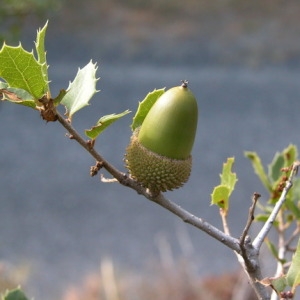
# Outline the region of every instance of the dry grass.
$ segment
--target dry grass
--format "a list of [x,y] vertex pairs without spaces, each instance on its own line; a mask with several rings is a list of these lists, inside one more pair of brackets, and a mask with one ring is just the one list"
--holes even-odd
[[240,273],[233,273],[202,278],[192,273],[186,265],[180,263],[177,269],[168,269],[158,266],[149,274],[116,274],[114,266],[111,260],[104,260],[101,265],[99,273],[92,273],[85,278],[80,286],[70,286],[63,295],[62,300],[158,300],[235,300],[239,299],[248,300],[252,300],[256,299],[249,287],[247,283],[241,284]]

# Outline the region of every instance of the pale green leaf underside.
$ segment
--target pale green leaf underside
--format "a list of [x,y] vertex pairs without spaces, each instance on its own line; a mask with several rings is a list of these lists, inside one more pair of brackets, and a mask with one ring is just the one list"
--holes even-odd
[[147,94],[143,101],[139,102],[139,105],[136,113],[134,117],[133,116],[133,121],[131,125],[131,128],[133,131],[140,126],[143,122],[146,116],[153,105],[157,100],[165,91],[165,89],[161,89],[157,90],[155,89],[154,91]]
[[90,129],[85,131],[85,133],[88,137],[92,139],[96,139],[98,136],[100,134],[109,126],[116,121],[122,117],[126,115],[131,112],[128,110],[125,111],[119,114],[112,114],[101,117],[98,121],[97,124]]
[[47,91],[48,82],[45,79],[43,71],[43,67],[35,58],[32,52],[25,51],[21,45],[21,44],[17,47],[8,46],[4,44],[0,52],[0,76],[8,83],[9,87],[17,88],[22,89],[26,91],[30,94],[36,99],[40,99]]
[[97,78],[96,80],[96,76],[95,78],[97,69],[96,64],[93,64],[91,60],[84,68],[78,70],[78,72],[73,82],[70,83],[66,94],[62,99],[61,104],[65,105],[67,110],[67,114],[70,119],[73,114],[82,108],[88,105],[91,98],[97,92],[96,87]]

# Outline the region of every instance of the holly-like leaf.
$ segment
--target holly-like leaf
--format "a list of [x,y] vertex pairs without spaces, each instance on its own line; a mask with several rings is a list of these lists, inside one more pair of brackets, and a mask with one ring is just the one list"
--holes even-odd
[[125,111],[119,114],[112,114],[101,117],[98,121],[97,124],[90,129],[89,130],[85,130],[85,134],[90,138],[92,139],[96,139],[100,133],[101,133],[109,126],[116,121],[122,117],[126,115],[131,112],[128,110]]
[[272,190],[272,186],[266,174],[263,166],[259,157],[256,152],[253,152],[247,151],[244,153],[247,158],[249,158],[252,164],[254,170],[257,175],[267,190],[271,192]]
[[91,98],[97,92],[96,87],[96,83],[98,79],[95,78],[97,69],[96,65],[91,61],[83,68],[78,70],[78,72],[73,82],[70,83],[66,94],[63,98],[61,102],[65,106],[67,110],[66,115],[71,119],[75,112],[88,105]]
[[[45,37],[48,24],[48,21],[47,21],[43,28],[38,30],[37,35],[36,41],[35,43],[38,61],[42,66],[42,70],[44,77],[44,78],[48,85],[49,82],[48,79],[48,67],[46,58],[45,43]],[[49,86],[46,87],[49,91]]]
[[10,291],[7,291],[4,296],[1,297],[2,300],[28,300],[28,299],[24,293],[25,292],[23,292],[18,288]]
[[33,96],[34,99],[39,99],[47,92],[48,84],[44,77],[43,65],[38,62],[34,57],[33,52],[29,52],[23,49],[21,44],[17,47],[6,46],[5,42],[0,52],[0,76],[8,83],[9,87],[15,88],[22,89],[26,91]]
[[236,175],[237,174],[232,172],[232,167],[234,163],[234,158],[232,157],[227,159],[226,163],[223,164],[223,168],[222,173],[220,176],[221,181],[219,186],[215,187],[211,195],[211,204],[214,204],[218,206],[223,209],[226,214],[229,208],[229,199],[231,194],[234,189],[235,185],[238,180]]
[[138,108],[136,113],[134,117],[133,116],[133,121],[131,125],[131,127],[132,131],[133,131],[140,126],[143,122],[146,116],[153,105],[157,100],[165,91],[165,89],[161,89],[157,90],[155,88],[155,90],[147,94],[143,101],[139,102]]

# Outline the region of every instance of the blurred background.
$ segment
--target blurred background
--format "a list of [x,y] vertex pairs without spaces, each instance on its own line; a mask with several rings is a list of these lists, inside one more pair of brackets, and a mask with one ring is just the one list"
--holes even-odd
[[[292,143],[299,146],[300,45],[299,0],[265,0],[198,0],[174,1],[170,0],[128,1],[25,0],[21,1],[1,0],[0,17],[0,39],[8,44],[17,45],[20,41],[29,52],[33,47],[37,29],[49,21],[46,39],[46,45],[52,96],[57,95],[60,89],[66,89],[79,69],[92,60],[98,63],[99,90],[89,106],[74,116],[73,124],[80,132],[94,125],[101,116],[130,109],[134,113],[139,102],[153,89],[178,85],[181,79],[188,79],[199,104],[199,126],[193,152],[194,162],[191,178],[183,188],[166,194],[168,198],[220,228],[221,224],[217,208],[210,205],[210,195],[214,186],[218,184],[223,162],[229,157],[235,156],[235,170],[239,179],[232,200],[229,218],[232,234],[238,238],[244,227],[253,192],[262,193],[262,201],[267,201],[268,196],[254,174],[250,163],[244,156],[244,150],[257,151],[266,166],[276,153]],[[205,234],[185,224],[174,216],[120,185],[100,183],[99,177],[89,178],[89,168],[95,162],[79,145],[65,137],[65,130],[55,123],[44,124],[35,111],[7,103],[0,103],[0,204],[0,289],[22,283],[29,297],[47,300],[116,299],[207,299],[207,290],[200,285],[204,282],[210,293],[218,289],[210,287],[211,279],[223,277],[222,296],[213,295],[211,299],[230,299],[239,267],[232,252]],[[96,148],[105,158],[124,172],[123,155],[131,134],[130,127],[132,114],[116,123],[97,140]],[[272,274],[267,252],[263,255],[265,276]]]

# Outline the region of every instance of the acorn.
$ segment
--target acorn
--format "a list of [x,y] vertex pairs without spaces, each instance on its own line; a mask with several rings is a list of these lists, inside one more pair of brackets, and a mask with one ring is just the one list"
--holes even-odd
[[187,81],[183,81],[182,85],[170,89],[160,96],[150,109],[143,122],[140,127],[136,128],[133,133],[125,155],[125,162],[131,176],[139,182],[146,188],[155,193],[163,192],[181,187],[188,179],[190,175],[192,166],[192,158],[191,153],[197,129],[198,110],[196,98],[187,86]]

